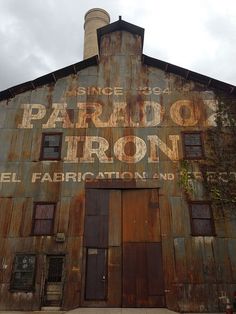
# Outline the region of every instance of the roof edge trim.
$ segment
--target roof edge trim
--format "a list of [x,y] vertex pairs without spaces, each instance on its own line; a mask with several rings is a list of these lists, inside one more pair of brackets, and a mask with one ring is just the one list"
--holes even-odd
[[196,72],[183,68],[167,62],[157,59],[148,56],[143,54],[142,56],[142,60],[143,64],[154,67],[158,68],[166,72],[172,73],[180,76],[186,79],[187,80],[191,80],[205,85],[210,88],[215,89],[219,89],[232,95],[236,95],[236,86],[223,82]]

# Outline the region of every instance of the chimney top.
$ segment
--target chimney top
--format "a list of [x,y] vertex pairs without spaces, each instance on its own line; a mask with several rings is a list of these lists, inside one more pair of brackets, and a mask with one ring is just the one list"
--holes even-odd
[[84,19],[85,20],[84,25],[84,59],[86,59],[93,56],[98,54],[97,33],[97,29],[107,25],[110,23],[110,17],[108,13],[103,9],[98,8],[94,8],[86,12]]

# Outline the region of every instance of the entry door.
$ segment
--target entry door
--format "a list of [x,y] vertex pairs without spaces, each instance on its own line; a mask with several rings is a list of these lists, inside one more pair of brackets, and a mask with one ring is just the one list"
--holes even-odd
[[63,278],[64,260],[64,256],[48,256],[47,259],[47,268],[45,284],[44,291],[43,305],[50,306],[60,306],[62,301],[63,291]]
[[107,249],[91,248],[87,248],[87,260],[86,275],[85,298],[87,300],[105,300],[107,295]]

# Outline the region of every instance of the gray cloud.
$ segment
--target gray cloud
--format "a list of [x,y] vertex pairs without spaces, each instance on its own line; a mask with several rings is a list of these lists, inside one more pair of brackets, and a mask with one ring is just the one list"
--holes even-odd
[[[227,15],[219,10],[213,9],[212,3],[215,2],[215,8],[219,8],[219,0],[199,0],[198,4],[195,9],[200,11],[192,12],[185,0],[178,0],[178,11],[170,17],[170,12],[167,8],[175,4],[176,0],[148,0],[143,4],[133,0],[126,1],[98,0],[83,1],[73,0],[39,0],[35,1],[29,0],[0,0],[0,90],[31,80],[50,72],[82,60],[83,42],[83,21],[85,12],[93,7],[102,7],[110,13],[112,21],[117,20],[119,15],[129,22],[145,28],[144,52],[153,57],[161,59],[228,82],[236,85],[236,77],[234,67],[236,52],[236,27],[234,17],[236,17],[236,2],[233,7],[235,14],[231,12]],[[200,14],[204,8],[204,17],[195,15]],[[225,0],[224,3],[234,3],[230,0]],[[200,20],[197,28],[194,23]],[[183,24],[185,20],[188,25]]]

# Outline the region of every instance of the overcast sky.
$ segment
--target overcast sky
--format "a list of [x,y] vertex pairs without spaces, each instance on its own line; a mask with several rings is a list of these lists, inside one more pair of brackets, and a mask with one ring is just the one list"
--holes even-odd
[[145,28],[144,49],[144,54],[203,74],[231,84],[236,85],[236,0],[147,0],[143,1],[133,0],[0,0],[0,91],[12,86],[25,82],[82,60],[83,50],[83,31],[84,15],[90,8],[99,7],[108,11],[111,17],[111,22],[116,21],[121,14],[122,19]]

